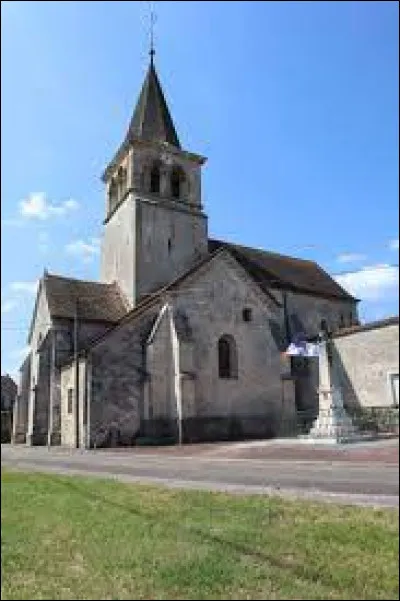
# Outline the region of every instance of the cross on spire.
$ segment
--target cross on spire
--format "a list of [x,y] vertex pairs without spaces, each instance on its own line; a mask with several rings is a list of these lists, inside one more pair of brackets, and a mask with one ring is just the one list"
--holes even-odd
[[150,2],[150,53],[149,51],[151,62],[153,62],[153,58],[155,54],[154,43],[154,25],[156,21],[156,15],[154,9],[153,3]]

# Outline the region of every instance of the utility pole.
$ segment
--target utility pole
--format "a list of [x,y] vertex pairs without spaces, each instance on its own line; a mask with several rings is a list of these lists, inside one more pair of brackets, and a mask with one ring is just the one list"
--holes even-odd
[[74,326],[74,355],[75,377],[75,426],[76,448],[79,448],[79,382],[79,367],[78,344],[78,336],[79,332],[78,327],[78,312],[79,308],[78,303],[78,296],[75,301]]

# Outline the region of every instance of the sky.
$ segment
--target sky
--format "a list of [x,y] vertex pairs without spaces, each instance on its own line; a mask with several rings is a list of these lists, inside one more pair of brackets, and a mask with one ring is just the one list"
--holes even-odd
[[[399,4],[380,0],[376,2],[216,2],[155,2],[155,63],[183,148],[209,157],[203,171],[203,198],[211,236],[316,261],[361,301],[359,309],[362,322],[398,314],[399,76]],[[15,374],[27,351],[27,334],[34,304],[37,282],[43,271],[94,280],[99,278],[99,247],[105,210],[105,196],[100,176],[125,134],[148,65],[149,33],[149,2],[24,1],[1,1],[1,259],[2,351],[1,371]]]

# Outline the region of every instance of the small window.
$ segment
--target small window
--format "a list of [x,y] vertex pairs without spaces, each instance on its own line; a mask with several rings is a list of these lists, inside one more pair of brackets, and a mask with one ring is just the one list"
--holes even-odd
[[41,349],[40,348],[43,340],[43,336],[41,332],[38,337],[36,349],[36,352],[39,353]]
[[121,201],[125,194],[127,190],[127,172],[125,168],[121,166],[118,170],[117,179],[118,177],[118,201]]
[[349,325],[352,326],[353,324],[353,314],[354,313],[350,312],[349,317]]
[[115,179],[113,178],[111,181],[109,189],[109,209],[112,211],[118,200],[118,187]]
[[345,322],[344,315],[342,314],[340,314],[340,326],[338,327],[343,328],[345,327]]
[[252,321],[252,309],[250,308],[244,308],[242,312],[243,321],[245,322],[249,322]]
[[168,252],[170,253],[172,248],[172,244],[171,239],[170,237],[168,240]]
[[236,344],[234,338],[228,335],[223,335],[218,342],[218,359],[219,377],[223,379],[238,378],[238,361]]
[[184,177],[182,170],[179,168],[175,168],[172,170],[171,177],[171,193],[172,197],[177,199],[181,197],[182,193],[182,184]]
[[150,192],[155,194],[159,194],[160,190],[160,170],[158,164],[154,164],[152,168],[150,174]]
[[71,388],[69,388],[67,392],[67,399],[68,403],[67,410],[68,414],[72,414],[73,410],[73,389]]

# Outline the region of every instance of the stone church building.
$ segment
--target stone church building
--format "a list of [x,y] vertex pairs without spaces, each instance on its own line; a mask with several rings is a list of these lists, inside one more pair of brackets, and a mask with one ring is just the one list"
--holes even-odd
[[207,158],[182,148],[151,57],[150,64],[127,133],[103,175],[106,201],[99,281],[82,281],[44,272],[40,281],[28,338],[31,350],[22,367],[14,421],[14,441],[30,444],[60,444],[68,446],[93,447],[134,444],[138,437],[170,437],[188,442],[283,435],[297,414],[316,398],[316,390],[310,390],[306,366],[280,355],[296,332],[315,336],[323,325],[332,331],[357,324],[357,302],[314,262],[208,238],[207,216],[202,201],[201,172]]

